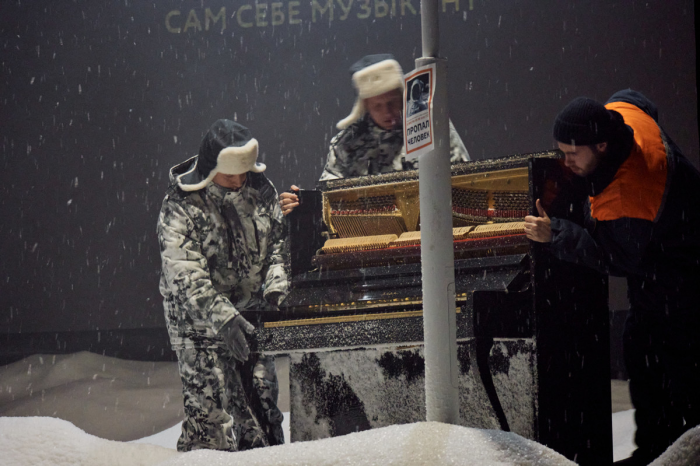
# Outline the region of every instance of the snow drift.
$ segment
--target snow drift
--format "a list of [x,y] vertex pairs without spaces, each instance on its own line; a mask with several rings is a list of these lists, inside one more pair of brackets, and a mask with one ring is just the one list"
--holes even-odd
[[329,466],[340,465],[367,466],[380,464],[385,465],[435,466],[448,465],[515,465],[562,466],[575,464],[549,448],[511,433],[492,430],[482,430],[432,422],[424,422],[381,428],[318,441],[303,442],[237,453],[202,450],[186,453],[180,453],[160,446],[104,440],[86,433],[68,422],[59,419],[43,417],[16,418],[4,417],[0,419],[0,449],[3,453],[3,465],[38,465],[66,466],[70,465],[113,466],[131,465],[144,466],[154,465],[169,466],[181,465],[194,466],[231,465],[261,466],[284,465],[288,466],[303,465]]

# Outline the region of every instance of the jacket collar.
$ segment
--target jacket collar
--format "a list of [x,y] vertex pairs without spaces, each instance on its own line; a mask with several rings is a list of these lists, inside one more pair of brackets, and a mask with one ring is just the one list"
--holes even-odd
[[595,196],[600,194],[608,187],[615,177],[619,168],[627,159],[631,151],[634,144],[634,130],[630,127],[625,125],[609,140],[607,149],[598,166],[593,173],[585,177],[587,189],[589,196]]

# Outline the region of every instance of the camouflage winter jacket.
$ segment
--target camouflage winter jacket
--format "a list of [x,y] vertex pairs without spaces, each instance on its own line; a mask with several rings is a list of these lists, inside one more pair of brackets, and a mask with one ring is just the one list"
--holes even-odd
[[217,346],[221,341],[217,334],[224,324],[244,310],[275,310],[288,291],[287,275],[284,264],[287,254],[286,229],[274,186],[263,174],[248,173],[245,185],[237,192],[211,183],[199,191],[185,192],[177,187],[175,176],[188,170],[194,162],[193,158],[171,169],[170,177],[171,183],[162,205],[157,228],[162,260],[160,291],[164,298],[165,317],[173,348]]
[[[405,151],[403,141],[403,128],[385,130],[375,124],[367,112],[363,118],[338,133],[331,141],[326,165],[319,181],[359,176],[372,175],[417,168],[417,161],[405,161]],[[450,120],[450,159],[452,163],[470,160],[469,155],[458,133]]]

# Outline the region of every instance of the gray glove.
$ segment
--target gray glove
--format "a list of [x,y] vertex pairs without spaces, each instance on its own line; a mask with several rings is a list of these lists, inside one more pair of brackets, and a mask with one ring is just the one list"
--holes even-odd
[[251,334],[256,328],[243,317],[239,314],[225,324],[219,332],[226,346],[236,360],[240,362],[246,362],[250,353],[249,346],[244,333]]

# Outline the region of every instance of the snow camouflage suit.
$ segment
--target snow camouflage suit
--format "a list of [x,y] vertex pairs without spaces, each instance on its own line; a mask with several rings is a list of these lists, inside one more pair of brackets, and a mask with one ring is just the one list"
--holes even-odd
[[[385,130],[378,126],[366,112],[362,118],[337,134],[331,141],[326,165],[319,181],[359,176],[382,174],[401,170],[417,168],[417,161],[405,161],[405,153],[403,137],[403,131],[401,127],[391,130]],[[469,155],[458,133],[450,120],[450,161],[454,163],[470,160]]]
[[[285,262],[287,251],[285,224],[274,187],[264,175],[249,172],[244,186],[236,192],[211,183],[199,191],[185,192],[178,188],[174,177],[188,170],[196,162],[194,157],[170,170],[171,183],[162,205],[157,228],[162,260],[160,291],[164,298],[165,316],[171,343],[178,356],[186,416],[178,444],[179,451],[206,448],[234,451],[284,443],[281,426],[282,415],[276,404],[278,390],[273,358],[252,354],[244,365],[235,361],[217,332],[229,321],[243,311],[273,311],[289,290]],[[278,301],[271,304],[265,298]]]

